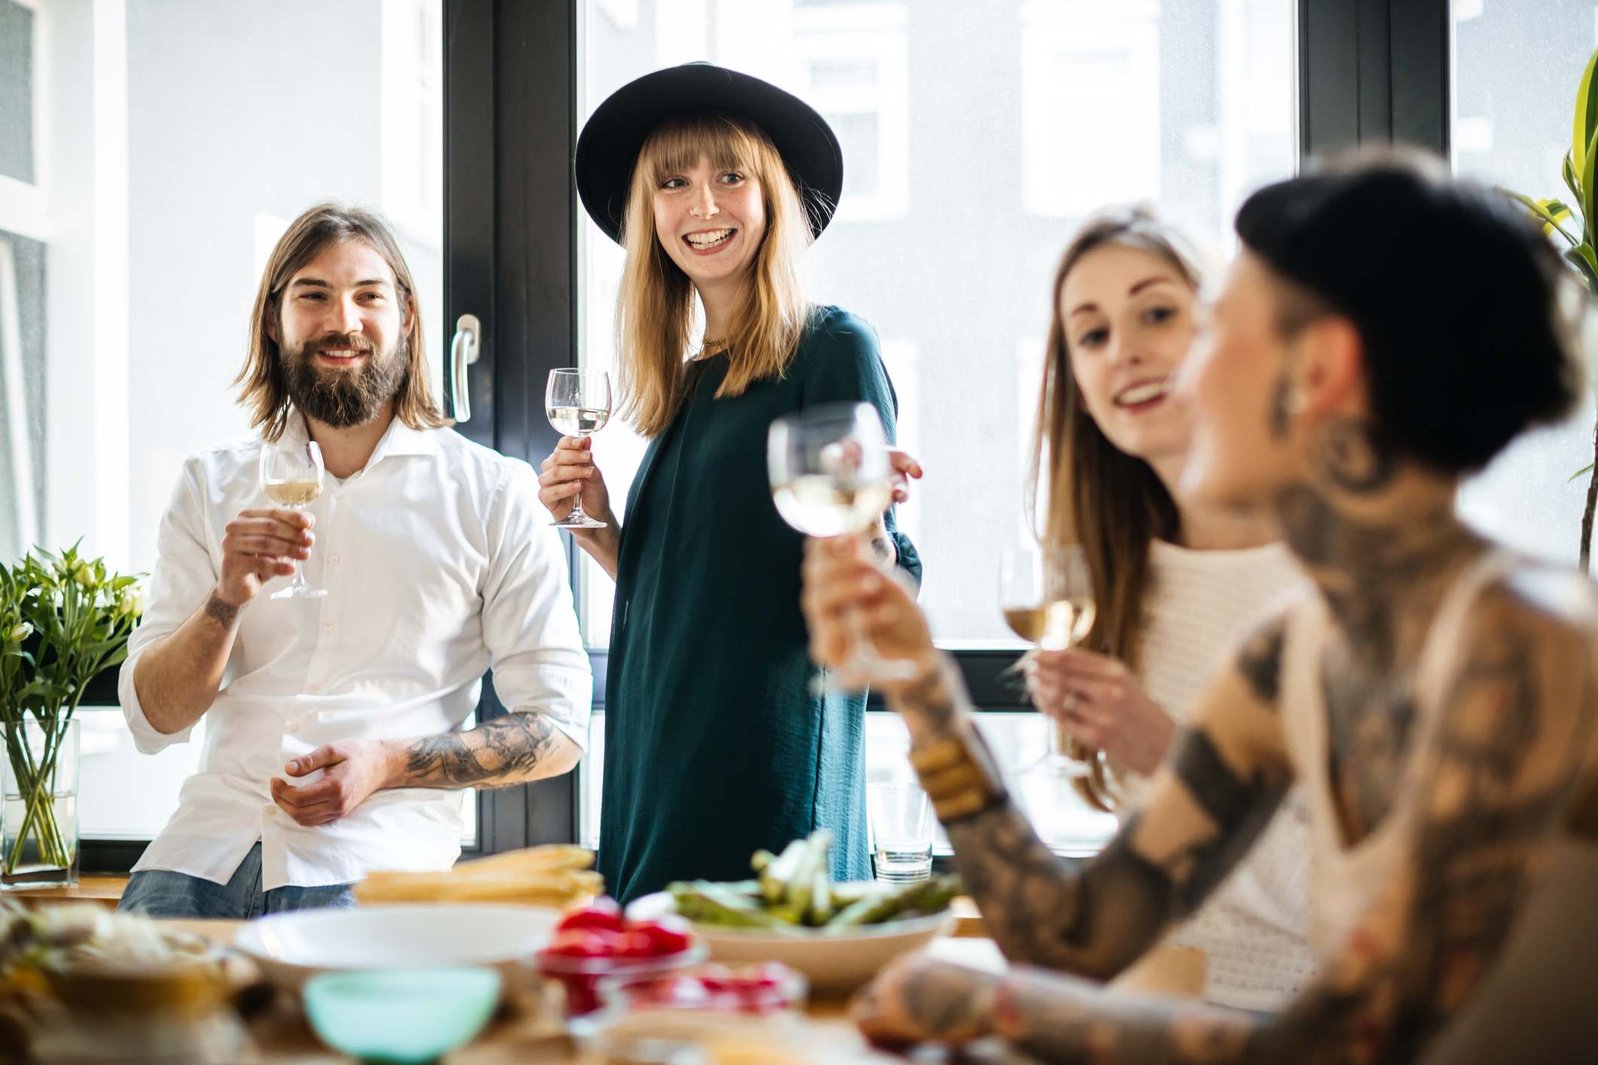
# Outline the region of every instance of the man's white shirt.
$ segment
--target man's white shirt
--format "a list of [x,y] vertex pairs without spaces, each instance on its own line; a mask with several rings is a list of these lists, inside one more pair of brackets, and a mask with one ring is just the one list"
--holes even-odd
[[[423,737],[460,729],[478,703],[482,675],[492,666],[496,696],[510,711],[542,714],[581,748],[586,748],[593,679],[574,614],[565,553],[538,500],[532,468],[445,430],[411,430],[395,419],[363,470],[340,483],[329,476],[321,496],[306,508],[315,516],[314,543],[303,569],[310,584],[328,590],[326,598],[271,600],[287,579],[274,579],[244,608],[220,693],[206,713],[200,770],[182,786],[179,809],[134,869],[166,869],[225,884],[258,838],[262,845],[262,889],[354,882],[375,869],[447,869],[459,855],[460,791],[413,787],[376,791],[348,816],[321,827],[301,827],[271,801],[268,782],[274,776],[302,786],[322,777],[289,778],[284,763],[333,740]],[[147,607],[119,676],[120,703],[139,750],[149,754],[189,738],[190,729],[166,735],[152,727],[135,693],[133,670],[147,648],[175,630],[209,599],[219,578],[225,527],[242,509],[268,506],[258,479],[260,440],[201,452],[188,459],[161,526]],[[304,422],[293,415],[284,440],[305,440]]]

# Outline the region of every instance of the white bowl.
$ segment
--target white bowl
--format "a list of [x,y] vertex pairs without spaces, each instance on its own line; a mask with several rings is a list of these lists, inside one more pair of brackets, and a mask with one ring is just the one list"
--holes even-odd
[[[712,960],[728,963],[778,961],[804,974],[814,990],[834,992],[850,991],[868,982],[894,957],[919,948],[955,927],[956,914],[949,912],[905,918],[881,924],[859,926],[845,930],[795,928],[778,930],[746,929],[690,921],[694,931],[708,947]],[[663,892],[637,899],[628,908],[629,915],[641,918],[675,910],[670,896]]]
[[548,943],[561,914],[553,909],[498,904],[415,904],[365,908],[319,909],[277,914],[246,923],[236,932],[235,945],[258,963],[267,978],[282,987],[295,990],[312,974],[329,970],[454,968],[469,966],[499,967],[508,979],[513,976],[515,963],[532,955]]

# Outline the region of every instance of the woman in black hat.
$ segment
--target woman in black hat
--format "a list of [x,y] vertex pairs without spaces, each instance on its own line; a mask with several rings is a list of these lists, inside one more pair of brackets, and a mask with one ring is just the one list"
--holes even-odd
[[[542,466],[540,500],[564,517],[574,496],[607,527],[572,531],[576,541],[617,581],[606,690],[606,758],[598,865],[612,894],[624,901],[683,878],[744,879],[754,850],[780,847],[823,826],[834,834],[834,877],[869,877],[863,797],[863,694],[817,693],[798,601],[803,541],[774,510],[765,463],[767,430],[774,418],[810,405],[847,401],[872,403],[892,436],[896,403],[871,328],[845,310],[809,304],[799,281],[800,257],[830,219],[842,181],[841,149],[825,121],[802,101],[762,81],[705,63],[645,75],[619,90],[598,107],[578,138],[575,175],[583,202],[597,225],[627,249],[618,305],[620,409],[651,442],[629,493],[625,525],[618,521],[587,441],[566,437]],[[874,536],[880,558],[919,578],[919,561],[888,513]],[[899,455],[902,471],[919,477],[914,461]],[[695,311],[702,314],[702,340],[695,351]]]
[[[1043,847],[1016,808],[972,724],[958,676],[939,659],[913,601],[839,542],[813,544],[806,566],[805,611],[824,662],[840,656],[843,610],[873,619],[867,631],[883,655],[920,663],[919,676],[884,686],[911,732],[911,754],[989,929],[1017,966],[999,976],[919,955],[890,964],[857,1004],[861,1027],[881,1041],[964,1041],[999,1034],[1040,1060],[1097,1063],[1412,1062],[1428,1051],[1458,1053],[1484,1002],[1506,1017],[1502,959],[1547,871],[1598,868],[1598,592],[1585,574],[1515,555],[1476,534],[1455,515],[1457,486],[1527,428],[1561,418],[1581,393],[1561,290],[1575,285],[1540,232],[1500,195],[1449,178],[1445,163],[1379,156],[1266,187],[1245,202],[1235,225],[1243,246],[1177,392],[1193,409],[1193,437],[1179,485],[1186,499],[1269,514],[1313,588],[1260,624],[1209,686],[1153,783],[1147,804],[1091,863],[1070,868]],[[1309,806],[1309,940],[1322,961],[1320,974],[1278,1013],[1253,1013],[1105,990],[1098,982],[1116,975],[1225,881],[1295,781]],[[1561,987],[1523,968],[1544,993],[1519,1008],[1561,1022],[1514,1033],[1508,1061],[1589,1061],[1592,1036],[1549,1049],[1542,1033],[1593,1027],[1591,981]]]

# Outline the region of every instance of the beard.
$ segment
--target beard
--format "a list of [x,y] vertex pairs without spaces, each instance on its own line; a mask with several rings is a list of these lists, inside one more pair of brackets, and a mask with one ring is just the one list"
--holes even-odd
[[[358,335],[329,334],[283,353],[288,395],[302,413],[337,429],[354,427],[372,421],[405,383],[410,350],[408,337],[402,337],[391,351],[379,354],[370,340]],[[347,348],[367,356],[365,362],[353,370],[315,365],[313,358],[318,352],[334,348]]]

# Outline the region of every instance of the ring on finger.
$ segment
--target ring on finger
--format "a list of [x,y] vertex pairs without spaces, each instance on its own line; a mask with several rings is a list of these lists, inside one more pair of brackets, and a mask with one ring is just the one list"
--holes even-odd
[[1074,690],[1067,693],[1064,699],[1062,710],[1064,714],[1069,715],[1073,714],[1076,710],[1080,701],[1080,695]]

